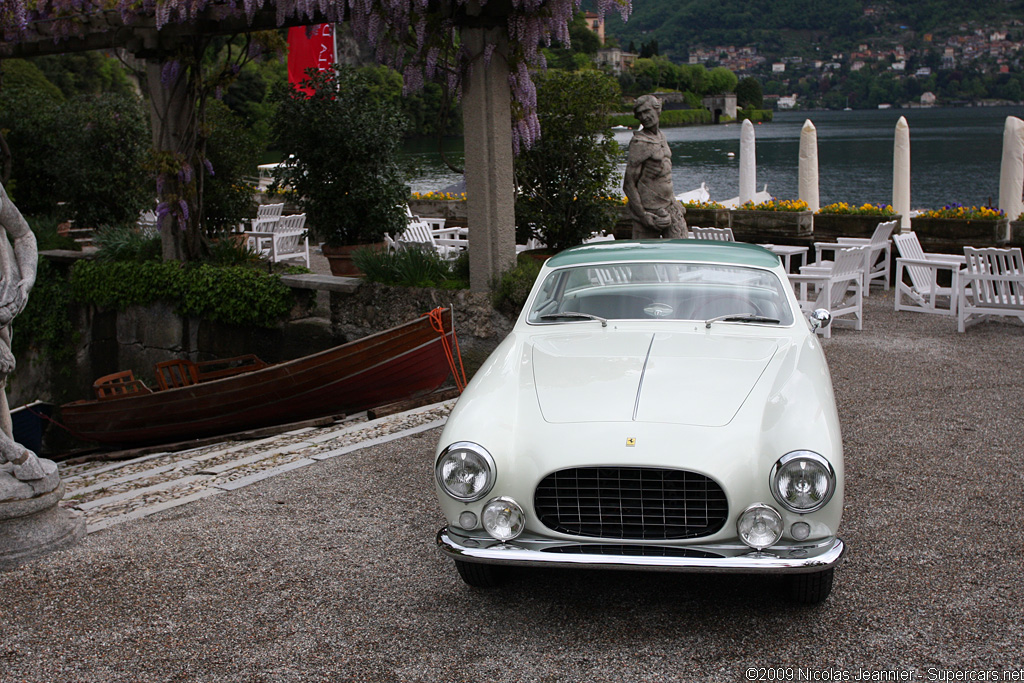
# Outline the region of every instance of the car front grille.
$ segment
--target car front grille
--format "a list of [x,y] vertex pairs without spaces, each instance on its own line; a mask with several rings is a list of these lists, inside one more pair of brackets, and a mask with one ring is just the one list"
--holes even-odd
[[728,516],[728,505],[724,492],[716,482],[701,474],[673,469],[630,467],[587,467],[562,470],[550,474],[542,480],[535,491],[534,506],[541,522],[554,531],[584,537],[647,540],[696,538],[713,534],[723,527]]

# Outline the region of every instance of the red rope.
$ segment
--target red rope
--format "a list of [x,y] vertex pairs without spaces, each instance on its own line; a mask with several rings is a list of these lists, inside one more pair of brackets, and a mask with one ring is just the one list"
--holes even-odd
[[[443,320],[443,308],[439,307],[424,315],[429,317],[433,329],[440,334],[446,358],[455,381],[458,390],[461,394],[467,383],[457,337],[454,326],[454,313],[452,317],[451,341],[444,329]],[[455,361],[456,356],[459,360],[457,369]]]

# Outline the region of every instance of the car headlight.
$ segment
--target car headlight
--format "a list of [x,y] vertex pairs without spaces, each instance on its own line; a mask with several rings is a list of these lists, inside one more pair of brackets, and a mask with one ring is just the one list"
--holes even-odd
[[762,503],[755,503],[746,509],[740,516],[737,522],[737,532],[742,542],[748,546],[759,551],[769,547],[778,542],[783,532],[783,525],[781,516],[774,508]]
[[781,457],[772,470],[770,478],[770,487],[773,495],[780,504],[790,511],[803,514],[816,511],[828,503],[837,487],[835,473],[829,462],[819,454],[809,451],[793,451]]
[[489,535],[502,542],[513,540],[521,534],[525,526],[525,513],[516,501],[508,497],[499,497],[491,500],[484,507],[482,515],[483,526]]
[[493,459],[486,449],[477,444],[469,442],[456,442],[446,447],[439,456],[435,468],[435,476],[442,489],[454,499],[465,502],[472,502],[483,498],[493,487],[495,479],[495,467]]

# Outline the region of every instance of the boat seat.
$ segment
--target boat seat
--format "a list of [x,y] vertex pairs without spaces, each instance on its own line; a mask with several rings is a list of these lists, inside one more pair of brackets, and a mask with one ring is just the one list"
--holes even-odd
[[97,399],[108,399],[139,394],[148,394],[153,392],[142,381],[135,379],[132,370],[126,370],[100,377],[92,384]]
[[176,359],[155,364],[155,371],[160,391],[199,383],[198,370],[194,362],[183,359]]

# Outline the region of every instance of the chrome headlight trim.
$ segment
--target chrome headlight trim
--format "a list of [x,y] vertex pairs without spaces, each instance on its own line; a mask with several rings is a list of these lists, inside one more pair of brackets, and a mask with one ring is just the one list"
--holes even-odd
[[[439,455],[435,464],[435,478],[439,486],[449,497],[462,502],[474,502],[482,499],[490,492],[494,485],[496,478],[496,468],[493,458],[485,448],[476,443],[465,441],[459,441],[446,446]],[[461,495],[452,491],[446,484],[442,472],[445,464],[458,453],[467,453],[469,457],[478,459],[486,475],[485,483],[471,495]]]
[[[757,551],[761,551],[774,545],[782,538],[784,528],[782,518],[778,511],[765,503],[754,503],[744,510],[737,520],[736,527],[738,536],[743,543]],[[763,542],[756,542],[758,537]]]
[[[808,514],[821,509],[830,501],[837,488],[835,471],[828,460],[819,454],[812,451],[798,450],[786,454],[779,459],[773,467],[770,474],[769,485],[771,492],[776,501],[787,510],[799,514]],[[790,503],[779,489],[778,482],[779,475],[787,465],[793,467],[801,461],[809,462],[818,467],[822,468],[827,479],[827,489],[815,505],[805,508],[800,508]]]

